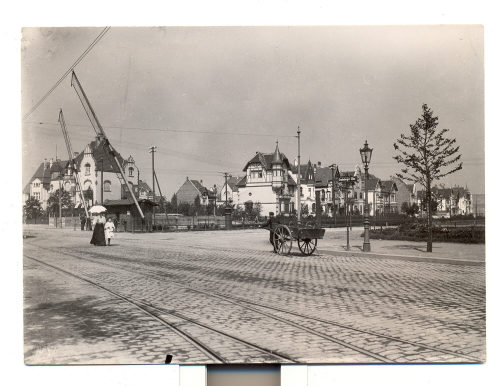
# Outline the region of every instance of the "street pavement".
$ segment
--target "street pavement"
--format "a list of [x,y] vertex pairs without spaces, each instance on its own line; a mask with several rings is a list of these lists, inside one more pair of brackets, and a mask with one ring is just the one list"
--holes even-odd
[[164,233],[118,233],[111,247],[96,247],[89,244],[91,233],[84,231],[31,226],[25,229],[24,250],[24,306],[25,362],[31,364],[164,363],[167,353],[173,356],[172,363],[401,363],[444,363],[483,362],[485,358],[485,284],[484,245],[436,244],[432,260],[421,250],[426,244],[372,240],[372,254],[359,253],[361,229],[353,229],[351,236],[352,251],[345,251],[345,229],[326,230],[325,239],[318,241],[318,251],[311,256],[302,256],[295,244],[289,257],[273,254],[266,230],[250,230]]

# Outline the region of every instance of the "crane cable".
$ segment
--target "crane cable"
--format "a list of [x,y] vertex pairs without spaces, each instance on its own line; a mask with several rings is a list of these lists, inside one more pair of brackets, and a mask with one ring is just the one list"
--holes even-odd
[[61,77],[49,90],[28,112],[24,115],[23,120],[27,119],[46,99],[73,70],[81,61],[104,36],[108,32],[111,27],[105,27],[89,46],[78,58],[71,66]]

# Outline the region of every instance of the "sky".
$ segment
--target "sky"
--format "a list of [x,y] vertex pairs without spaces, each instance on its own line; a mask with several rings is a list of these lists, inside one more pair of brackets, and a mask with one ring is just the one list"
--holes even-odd
[[[385,180],[402,169],[392,158],[395,154],[393,144],[401,133],[409,134],[409,127],[419,116],[424,102],[439,116],[439,127],[449,129],[448,135],[458,141],[464,169],[438,182],[448,185],[468,186],[472,193],[484,193],[484,68],[483,27],[477,25],[433,26],[309,27],[221,27],[111,28],[76,67],[75,71],[111,143],[125,158],[132,154],[140,170],[141,178],[151,185],[152,163],[149,148],[156,145],[155,167],[162,193],[169,198],[187,178],[202,180],[205,186],[222,185],[224,172],[242,176],[245,163],[258,151],[272,153],[278,139],[280,150],[292,161],[297,157],[297,126],[301,131],[301,161],[326,164],[337,163],[341,170],[353,170],[360,162],[359,150],[366,140],[374,150],[369,172]],[[22,115],[26,114],[58,80],[101,32],[103,28],[24,28],[21,45]],[[96,136],[67,77],[22,123],[23,187],[44,158],[67,158],[65,143],[57,120],[59,109],[63,110],[73,149],[79,152]]]

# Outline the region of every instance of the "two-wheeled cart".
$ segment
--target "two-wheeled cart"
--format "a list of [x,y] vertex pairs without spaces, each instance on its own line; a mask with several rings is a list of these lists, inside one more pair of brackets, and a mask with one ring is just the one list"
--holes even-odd
[[316,249],[318,239],[322,239],[325,233],[325,229],[306,225],[288,225],[277,223],[264,227],[270,231],[270,241],[273,246],[275,252],[281,255],[290,254],[293,242],[297,241],[298,247],[302,254],[307,255],[311,255]]

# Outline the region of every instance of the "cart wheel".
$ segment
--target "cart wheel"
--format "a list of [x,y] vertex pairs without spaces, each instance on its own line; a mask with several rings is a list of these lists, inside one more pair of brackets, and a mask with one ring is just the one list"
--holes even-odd
[[274,248],[275,252],[281,255],[285,254],[289,254],[291,249],[293,240],[292,237],[291,232],[288,226],[284,225],[280,225],[275,229],[274,234]]
[[299,239],[298,241],[298,245],[301,252],[305,255],[311,255],[316,249],[317,243],[317,239],[314,239],[306,238],[304,239]]

